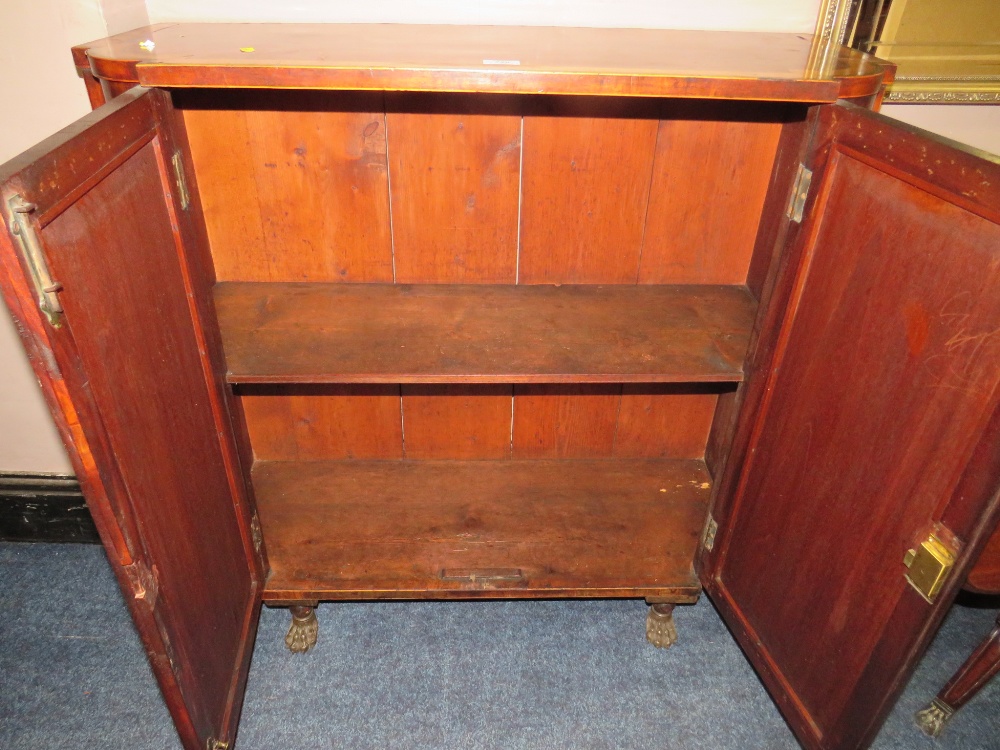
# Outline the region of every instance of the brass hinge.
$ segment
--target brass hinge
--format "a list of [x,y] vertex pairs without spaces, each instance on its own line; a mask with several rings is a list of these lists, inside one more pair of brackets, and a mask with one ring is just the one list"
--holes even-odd
[[38,304],[50,324],[57,329],[61,326],[63,308],[57,294],[63,288],[60,283],[52,279],[38,236],[28,215],[36,210],[36,205],[26,201],[19,195],[14,195],[7,201],[11,216],[10,230],[16,239],[30,272]]
[[709,516],[702,537],[702,543],[703,549],[707,552],[711,552],[714,546],[715,539],[718,528],[718,524],[710,514]]
[[952,549],[935,534],[931,533],[917,548],[908,550],[904,556],[903,562],[907,569],[904,575],[908,583],[929,603],[933,603],[939,593],[944,586],[955,564],[956,550]]
[[261,527],[258,515],[255,513],[252,518],[250,526],[251,537],[253,545],[258,555],[260,555],[262,550],[263,539]]
[[154,607],[158,592],[158,578],[155,564],[151,569],[143,560],[139,560],[123,567],[132,585],[134,597],[145,601],[150,607]]
[[206,743],[206,750],[229,750],[230,744],[228,741],[224,741],[218,740],[213,737],[209,737]]
[[796,177],[792,194],[790,198],[786,214],[791,221],[797,223],[801,223],[803,216],[805,204],[809,193],[813,172],[800,163]]
[[188,210],[190,203],[190,196],[187,185],[183,164],[183,160],[181,152],[177,150],[171,158],[171,163],[174,171],[176,183],[178,188],[178,197],[180,204],[181,210]]

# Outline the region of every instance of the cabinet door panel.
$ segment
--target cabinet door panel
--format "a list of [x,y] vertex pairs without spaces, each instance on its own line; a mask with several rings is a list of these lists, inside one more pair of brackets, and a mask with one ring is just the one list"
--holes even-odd
[[[19,199],[33,206],[22,215],[20,232],[3,242],[4,289],[74,459],[116,571],[186,748],[205,748],[211,739],[229,742],[235,729],[258,611],[261,563],[252,541],[250,509],[229,422],[228,397],[214,362],[218,361],[211,329],[210,275],[198,246],[203,233],[193,216],[197,195],[192,182],[182,200],[172,163],[180,136],[171,130],[172,114],[165,93],[136,91],[120,97],[1,169],[4,209]],[[32,296],[20,238],[31,234],[60,287],[57,295],[62,311],[56,327],[42,319]]]
[[[1000,294],[1000,166],[855,107],[830,106],[821,114],[807,217],[783,258],[773,298],[786,308],[773,331],[763,333],[752,351],[744,410],[712,514],[719,526],[711,550],[700,560],[704,583],[803,743],[809,748],[856,748],[870,743],[962,581],[965,569],[996,519],[1000,476]],[[904,556],[933,532],[957,552],[957,567],[932,604],[906,582]]]

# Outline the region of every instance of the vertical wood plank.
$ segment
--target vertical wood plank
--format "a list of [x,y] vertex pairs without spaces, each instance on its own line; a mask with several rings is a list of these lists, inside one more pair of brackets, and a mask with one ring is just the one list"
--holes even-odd
[[221,280],[264,281],[392,281],[392,265],[384,114],[381,94],[313,92],[224,92],[211,104],[202,91],[179,94],[198,178],[217,276]]
[[[242,109],[216,110],[193,107],[182,111],[188,137],[192,160],[195,165],[200,196],[217,278],[221,280],[257,280],[261,278],[259,257],[264,246],[264,237],[250,145],[250,137],[245,113]],[[185,97],[198,97],[196,92],[186,92]]]
[[512,396],[511,385],[464,385],[460,386],[402,386],[405,459],[510,459],[510,441]]
[[[520,116],[476,113],[476,102],[468,97],[431,97],[397,95],[388,99],[388,121],[393,238],[397,283],[513,283],[516,279],[520,149]],[[481,387],[403,387],[402,394],[404,442],[406,458],[509,459],[512,410],[511,386]]]
[[516,270],[520,152],[520,116],[388,112],[387,119],[392,216],[396,279],[397,283],[514,283]]
[[366,386],[285,386],[253,389],[252,395],[243,395],[243,402],[255,457],[260,460],[398,459],[402,457],[402,434],[399,387],[392,385]]
[[543,385],[522,385],[514,388],[513,455],[514,459],[541,458],[576,458],[611,457],[614,445],[615,431],[621,397],[621,385],[569,386]]
[[732,120],[713,103],[678,103],[679,111],[668,109],[659,125],[648,215],[638,279],[640,283],[688,283],[745,284],[781,130],[780,122]]
[[[380,94],[331,94],[327,92],[222,92],[225,109],[221,109],[218,97],[209,102],[202,91],[179,93],[197,172],[217,277],[221,280],[272,281],[392,281],[392,256],[383,100]],[[276,459],[399,458],[402,452],[398,386],[389,395],[356,389],[352,391],[275,392],[271,395],[244,396],[247,427],[256,456]]]
[[663,386],[625,385],[623,391],[614,450],[614,456],[624,458],[700,458],[704,456],[718,397],[716,394],[700,392],[694,387],[670,385]]
[[[353,94],[346,100],[339,95],[334,102],[326,92],[285,92],[276,108],[246,113],[264,237],[256,272],[248,269],[244,274],[259,273],[267,280],[302,281],[392,281],[392,268],[385,127],[381,96]],[[325,111],[325,107],[351,105],[351,111]]]
[[528,116],[524,123],[521,241],[519,283],[634,283],[637,277],[657,129],[656,119],[608,117],[568,117]]

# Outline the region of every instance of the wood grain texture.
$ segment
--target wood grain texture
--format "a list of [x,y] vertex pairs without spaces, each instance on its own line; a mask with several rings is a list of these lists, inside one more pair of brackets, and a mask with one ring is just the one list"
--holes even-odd
[[261,386],[243,389],[241,398],[246,414],[249,434],[255,458],[259,460],[384,459],[402,458],[403,450],[400,391],[397,385],[373,386]]
[[788,121],[782,125],[776,149],[769,187],[763,205],[753,254],[747,276],[747,285],[757,300],[762,301],[769,292],[766,285],[773,282],[777,261],[785,247],[789,233],[800,225],[791,223],[786,211],[800,165],[810,166],[814,157],[812,149],[812,136],[815,131],[816,111],[803,108],[797,111],[798,117],[790,116]]
[[707,442],[718,398],[717,394],[686,386],[624,385],[613,454],[621,458],[659,458],[700,459],[705,456]]
[[463,285],[287,284],[219,283],[215,293],[231,382],[340,383],[545,382],[618,382],[739,381],[755,305],[744,288],[727,286]]
[[523,145],[521,243],[518,282],[525,284],[636,283],[656,139],[657,124],[653,108],[642,108],[635,114],[653,119],[574,116],[525,116]]
[[404,457],[410,459],[501,459],[510,457],[510,436],[512,413],[512,390],[510,386],[492,385],[406,386],[402,386],[402,401],[404,436]]
[[[316,92],[187,92],[175,94],[184,116],[218,279],[257,281],[393,281],[383,96]],[[390,435],[399,432],[398,417],[390,415],[378,399],[367,402],[357,392],[351,399],[295,398],[281,408],[275,400],[249,405],[245,414],[254,445],[269,451],[281,444],[313,458],[325,434],[331,458],[345,457],[346,445],[336,435],[367,435],[356,449],[363,458],[392,453]],[[277,419],[277,413],[286,413],[288,420]],[[395,452],[401,453],[401,437]]]
[[[138,551],[158,577],[154,594],[148,581],[133,593],[155,607],[170,644],[185,705],[191,721],[200,739],[229,732],[242,695],[242,673],[248,627],[253,629],[257,608],[253,563],[244,546],[219,431],[210,407],[212,386],[201,366],[202,347],[193,320],[193,292],[185,275],[190,269],[179,262],[175,224],[166,203],[166,171],[157,154],[158,141],[151,141],[119,165],[90,190],[70,203],[41,230],[54,272],[69,281],[61,295],[66,314],[66,334],[72,336],[81,361],[65,365],[85,369],[88,389],[100,407],[100,424],[86,423],[86,431],[106,430],[115,460],[102,468],[108,474],[120,472],[128,489],[128,511],[136,517],[142,541]],[[205,611],[219,613],[217,628],[203,628]],[[85,162],[99,150],[79,152],[78,162]],[[192,576],[192,571],[213,570],[212,577]]]
[[1000,594],[1000,527],[992,535],[970,571],[966,582],[965,587],[978,593],[991,594]]
[[[172,87],[188,86],[302,88],[548,94],[589,94],[674,97],[834,101],[838,95],[857,97],[878,92],[887,64],[854,50],[842,48],[833,68],[827,72],[810,70],[811,36],[796,34],[626,29],[376,24],[186,24],[142,28],[77,48],[88,53],[90,67],[98,77]],[[137,45],[150,37],[156,48],[147,52]]]
[[580,386],[522,385],[514,388],[514,411],[512,451],[515,459],[611,457],[613,451],[619,407],[621,402],[621,385]]
[[392,266],[384,106],[381,95],[337,94],[326,92],[248,92],[226,93],[184,92],[180,96],[202,196],[219,280],[272,281],[392,281]]
[[[863,111],[837,107],[823,113],[824,160],[814,178],[812,216],[792,250],[805,256],[783,275],[782,287],[791,289],[791,315],[781,327],[766,394],[752,431],[738,430],[735,456],[747,456],[732,506],[718,508],[720,529],[709,563],[714,597],[806,747],[860,747],[873,737],[952,598],[971,559],[966,549],[946,590],[931,607],[905,583],[901,570],[903,555],[939,524],[961,539],[975,540],[996,516],[998,386],[996,321],[1000,318],[1000,299],[989,291],[999,282],[1000,213],[996,199],[1000,168]],[[740,447],[749,433],[749,452]]]
[[[273,567],[264,598],[273,600],[326,599],[654,596],[680,601],[694,601],[700,588],[692,569],[692,559],[704,519],[710,484],[703,463],[693,461],[577,461],[544,461],[266,462],[255,465],[254,478]],[[470,571],[503,571],[505,580],[473,580]]]
[[[390,111],[387,118],[392,199],[392,224],[396,282],[403,283],[513,283],[516,277],[520,157],[520,117],[451,112],[443,113],[398,111],[411,102],[405,98],[396,97],[389,101],[396,111]],[[458,110],[470,100],[452,97],[431,103],[435,109],[451,102]]]
[[[768,110],[752,107],[737,109],[706,103],[690,104],[682,103],[664,107],[658,130],[652,182],[638,278],[640,283],[743,284],[746,280],[782,124],[767,120]],[[759,115],[759,119],[733,119],[743,113]]]
[[212,252],[216,275],[218,279],[270,280],[275,261],[271,261],[266,251],[253,158],[252,145],[245,112],[241,109],[204,109],[191,107],[182,110]]

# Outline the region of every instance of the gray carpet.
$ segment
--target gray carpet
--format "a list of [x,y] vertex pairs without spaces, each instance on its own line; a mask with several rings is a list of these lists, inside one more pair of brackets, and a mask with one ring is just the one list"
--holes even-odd
[[[507,749],[613,748],[619,750],[678,748],[797,748],[796,742],[709,602],[702,603],[677,610],[681,641],[667,653],[644,644],[644,603],[631,601],[340,604],[320,607],[320,644],[307,656],[291,656],[282,643],[288,613],[264,608],[238,740],[240,750],[284,748]],[[180,747],[100,547],[0,544],[0,749],[107,748],[174,750]],[[878,749],[1000,748],[1000,679],[986,688],[936,742],[919,734],[911,714],[932,696],[990,629],[997,610],[955,607],[875,745]]]

